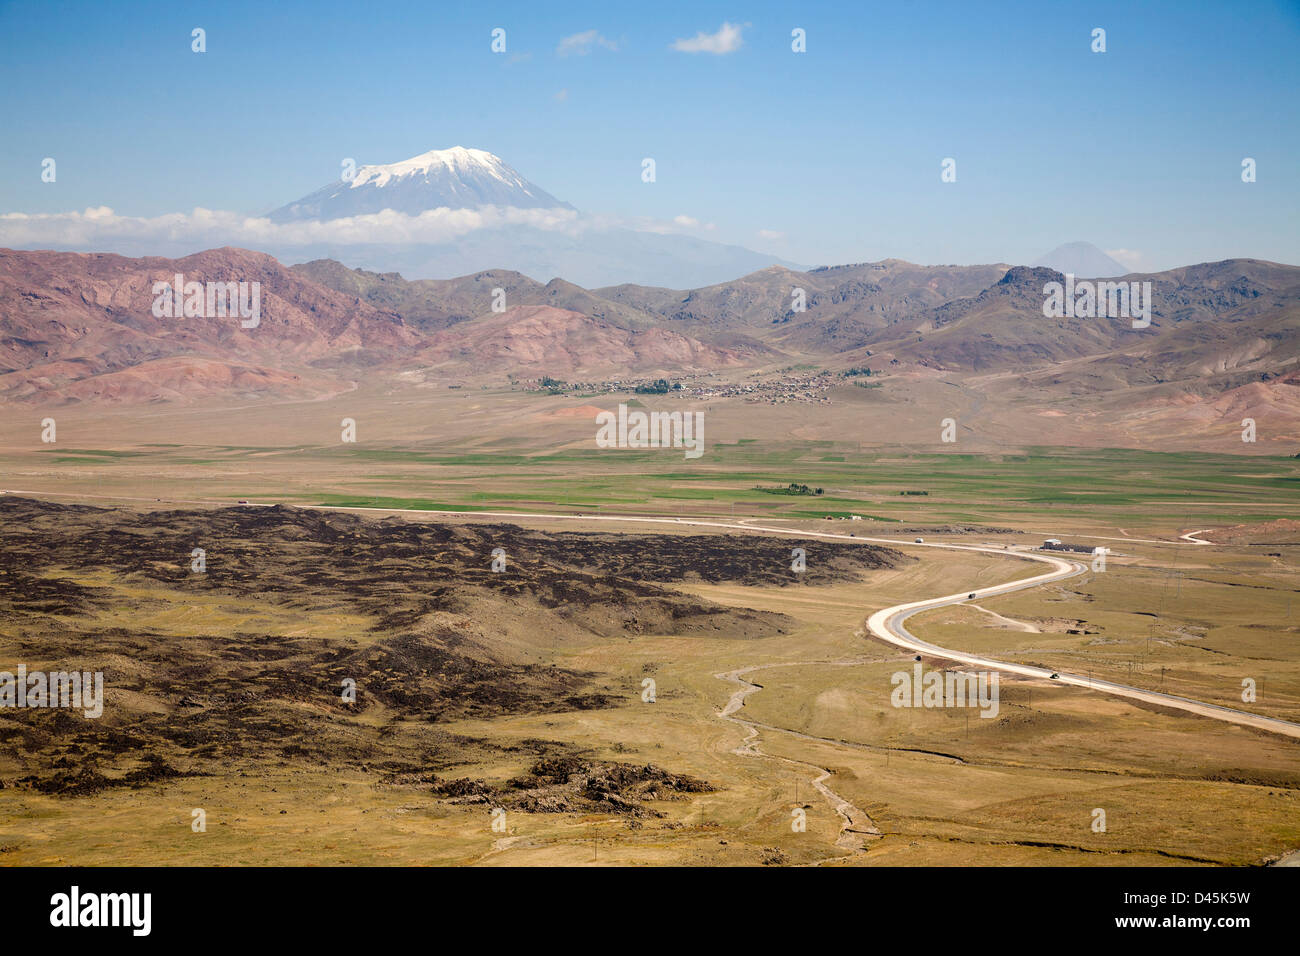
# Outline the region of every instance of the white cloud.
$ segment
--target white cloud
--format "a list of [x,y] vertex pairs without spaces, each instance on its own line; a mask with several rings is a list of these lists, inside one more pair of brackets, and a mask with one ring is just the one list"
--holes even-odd
[[39,249],[65,249],[138,255],[184,255],[196,250],[232,246],[261,250],[280,257],[292,256],[295,250],[318,252],[325,247],[396,245],[441,245],[454,242],[479,231],[511,227],[532,228],[572,236],[619,229],[666,235],[717,231],[717,224],[682,214],[670,220],[583,214],[570,210],[484,206],[474,209],[434,209],[415,216],[389,211],[334,220],[275,223],[265,217],[251,217],[233,212],[196,208],[189,212],[146,217],[121,216],[108,207],[94,207],[79,211],[49,214],[0,213],[0,248]]
[[557,47],[556,52],[558,56],[579,55],[587,55],[596,45],[612,51],[617,51],[617,44],[603,36],[595,28],[563,38]]
[[120,241],[182,241],[212,247],[229,244],[256,248],[337,244],[444,243],[478,230],[517,225],[552,231],[579,231],[587,226],[574,211],[562,209],[528,209],[488,206],[473,209],[436,209],[412,216],[390,210],[336,220],[275,223],[266,218],[248,217],[237,213],[196,208],[190,213],[177,213],[145,218],[116,215],[109,207],[93,207],[81,212],[50,214],[0,213],[0,246],[21,248],[64,247],[104,249]]
[[693,38],[675,40],[671,48],[680,52],[695,53],[710,53],[720,55],[734,52],[742,46],[743,41],[742,36],[743,26],[724,22],[717,32],[712,34],[700,32]]
[[758,237],[766,240],[773,241],[783,239],[785,234],[783,232],[766,229],[762,229],[757,232]]

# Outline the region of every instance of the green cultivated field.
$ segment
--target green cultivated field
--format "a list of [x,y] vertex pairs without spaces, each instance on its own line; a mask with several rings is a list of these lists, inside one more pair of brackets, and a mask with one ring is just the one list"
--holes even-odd
[[[6,488],[34,491],[158,497],[227,503],[242,496],[259,502],[431,510],[559,510],[672,515],[743,515],[803,519],[857,515],[883,522],[946,523],[1044,527],[1196,528],[1291,517],[1300,512],[1300,460],[1110,449],[1034,448],[1015,455],[928,454],[889,449],[860,450],[853,444],[749,440],[711,445],[703,458],[688,462],[675,450],[618,451],[578,448],[528,454],[511,441],[506,449],[465,452],[437,442],[381,447],[366,445],[231,446],[144,445],[121,449],[34,448],[0,454]],[[784,486],[792,481],[825,488],[821,496],[773,495],[754,486]]]

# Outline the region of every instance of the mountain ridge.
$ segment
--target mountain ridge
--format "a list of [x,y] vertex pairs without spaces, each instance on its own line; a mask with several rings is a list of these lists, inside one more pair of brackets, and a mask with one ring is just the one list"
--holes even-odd
[[[544,284],[511,270],[488,270],[446,280],[407,280],[397,273],[366,272],[327,260],[286,267],[265,253],[226,247],[176,259],[0,249],[0,400],[26,404],[182,402],[321,398],[352,390],[363,380],[385,390],[455,381],[500,387],[508,382],[548,377],[584,382],[678,379],[707,384],[711,394],[747,395],[753,383],[822,375],[824,385],[873,369],[872,392],[834,385],[834,403],[905,401],[911,383],[939,380],[996,400],[998,407],[1054,417],[1081,407],[1157,444],[1165,431],[1194,435],[1196,421],[1267,414],[1274,439],[1300,430],[1300,268],[1248,258],[1205,263],[1127,279],[1152,283],[1151,326],[1108,318],[1044,317],[1044,284],[1062,277],[1044,266],[919,266],[895,259],[801,272],[767,267],[725,283],[684,290],[626,284],[590,289],[559,278]],[[255,329],[242,328],[238,318],[159,318],[151,312],[153,284],[170,284],[179,271],[186,281],[260,281],[263,318]],[[803,288],[807,309],[792,309],[792,289]]]

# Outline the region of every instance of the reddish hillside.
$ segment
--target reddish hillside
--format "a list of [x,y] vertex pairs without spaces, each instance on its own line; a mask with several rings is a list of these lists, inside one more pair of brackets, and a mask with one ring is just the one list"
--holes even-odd
[[[174,260],[153,257],[134,259],[115,255],[0,250],[0,395],[9,400],[54,401],[88,399],[123,401],[194,398],[214,392],[320,394],[350,387],[343,375],[322,370],[374,365],[413,348],[420,339],[396,315],[379,311],[354,297],[311,283],[265,254],[225,247]],[[244,329],[238,316],[173,318],[154,316],[154,282],[171,282],[178,273],[188,282],[256,282],[260,284],[260,324]]]

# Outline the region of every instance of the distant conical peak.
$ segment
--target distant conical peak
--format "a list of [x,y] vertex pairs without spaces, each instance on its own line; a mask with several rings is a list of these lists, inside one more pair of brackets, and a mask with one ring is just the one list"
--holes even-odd
[[427,175],[435,171],[443,170],[456,175],[480,171],[507,185],[526,188],[528,184],[521,176],[496,155],[484,150],[456,146],[446,149],[435,149],[395,163],[366,165],[358,170],[350,185],[353,189],[366,185],[383,186],[394,179],[420,174]]

